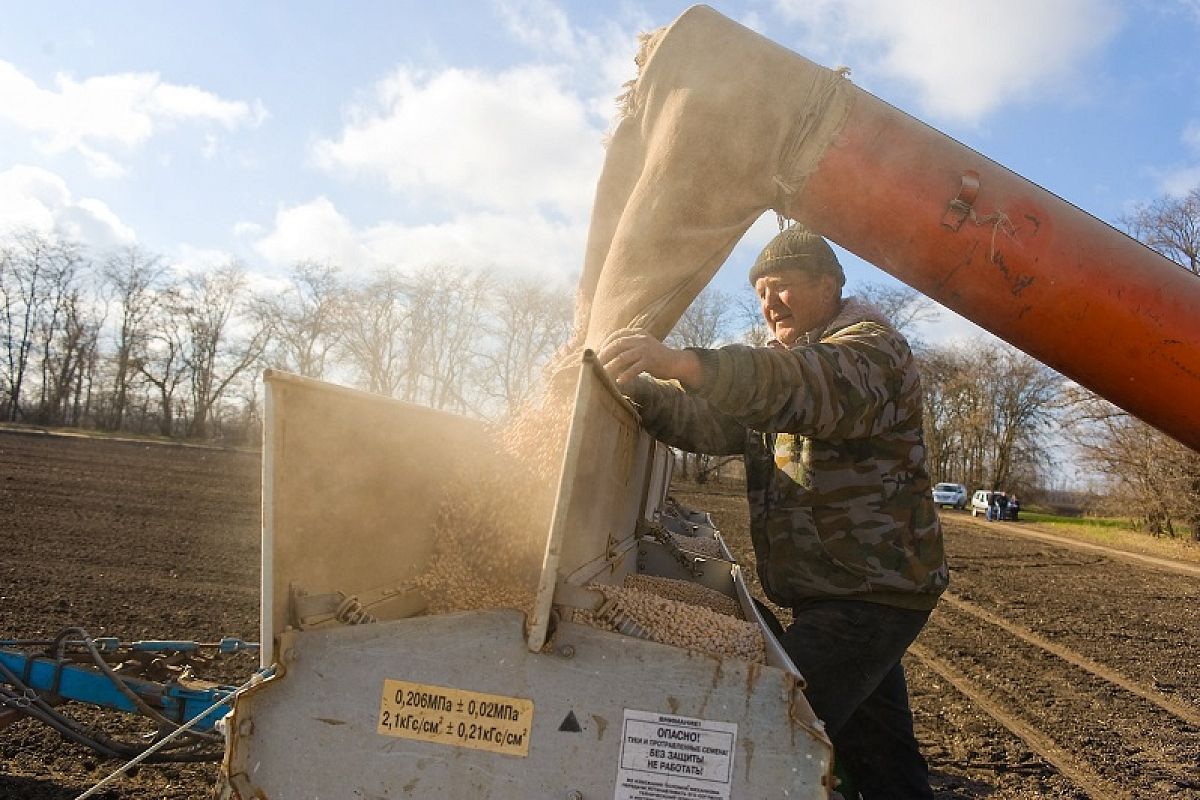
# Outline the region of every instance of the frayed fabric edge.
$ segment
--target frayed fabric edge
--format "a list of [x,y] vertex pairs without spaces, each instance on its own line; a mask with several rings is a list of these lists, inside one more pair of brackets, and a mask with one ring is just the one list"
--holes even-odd
[[771,177],[777,188],[777,197],[774,206],[782,230],[785,220],[795,220],[789,208],[791,200],[800,196],[807,180],[816,170],[829,146],[835,140],[847,121],[854,101],[856,88],[849,79],[849,67],[840,67],[835,70],[822,68],[812,83],[780,153],[777,173]]

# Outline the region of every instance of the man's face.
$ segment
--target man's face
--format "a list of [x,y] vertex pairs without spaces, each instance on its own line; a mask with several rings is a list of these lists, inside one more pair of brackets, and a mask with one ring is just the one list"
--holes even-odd
[[837,309],[837,283],[833,276],[828,274],[817,274],[796,270],[786,270],[760,277],[755,284],[755,290],[759,298],[764,318],[773,336],[786,346],[791,347],[798,343],[805,333],[826,323],[833,317]]

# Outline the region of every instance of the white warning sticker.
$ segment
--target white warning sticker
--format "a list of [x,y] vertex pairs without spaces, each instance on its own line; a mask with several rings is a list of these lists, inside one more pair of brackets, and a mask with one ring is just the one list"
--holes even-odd
[[620,759],[614,800],[729,800],[732,781],[737,729],[736,723],[697,719],[625,708]]

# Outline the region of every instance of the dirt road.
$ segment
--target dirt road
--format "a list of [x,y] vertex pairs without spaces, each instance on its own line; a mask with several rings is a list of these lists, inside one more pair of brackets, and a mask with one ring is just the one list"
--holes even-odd
[[[1021,535],[1029,526],[977,521],[953,512],[945,518],[953,586],[907,662],[919,737],[929,758],[940,798],[1200,797],[1200,580],[1193,571]],[[0,539],[6,543],[0,574],[0,638],[46,636],[71,623],[99,636],[206,639],[224,635],[257,638],[259,466],[256,454],[0,432]],[[0,730],[0,797],[64,800],[79,795],[115,767],[28,720]],[[204,798],[216,772],[215,765],[146,767],[98,796],[106,798]],[[711,511],[744,562],[750,563],[743,499],[735,489],[677,494],[687,504]],[[210,677],[231,682],[250,674],[256,663],[244,655]]]

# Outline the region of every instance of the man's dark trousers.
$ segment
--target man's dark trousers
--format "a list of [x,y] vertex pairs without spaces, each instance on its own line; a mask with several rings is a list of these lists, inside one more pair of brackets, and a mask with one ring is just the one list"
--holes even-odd
[[805,694],[817,717],[824,721],[836,755],[864,800],[932,798],[927,766],[916,742],[901,657],[921,630],[930,613],[851,599],[820,599],[794,608],[794,621],[779,640],[807,682]]

